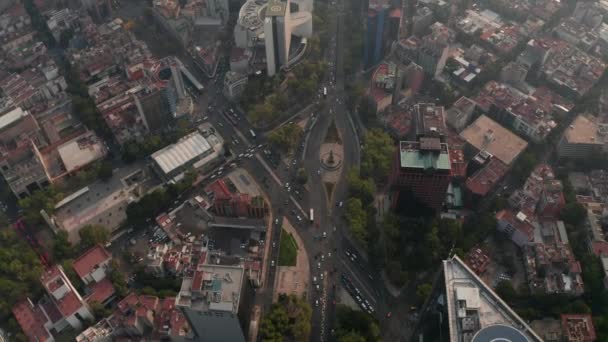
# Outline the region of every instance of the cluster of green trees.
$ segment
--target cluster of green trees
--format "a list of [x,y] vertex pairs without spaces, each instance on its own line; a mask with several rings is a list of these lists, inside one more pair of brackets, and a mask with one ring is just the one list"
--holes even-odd
[[191,131],[190,128],[186,122],[179,120],[174,128],[162,133],[146,135],[142,141],[131,140],[122,145],[121,156],[124,162],[130,163],[146,157],[168,145],[172,144],[176,142]]
[[142,267],[135,270],[135,285],[139,287],[138,291],[142,294],[147,295],[157,296],[162,298],[174,296],[180,291],[181,283],[181,278],[173,277],[165,277],[159,278],[147,272]]
[[277,89],[277,90],[264,98],[262,102],[254,105],[248,112],[248,117],[251,122],[258,125],[263,124],[268,124],[280,117],[282,112],[286,111],[288,108],[288,99],[285,93]]
[[380,184],[386,181],[388,177],[392,163],[392,159],[394,152],[394,145],[391,137],[379,129],[372,129],[365,136],[362,150],[361,169],[351,169],[347,175],[347,179],[349,190],[349,198],[346,203],[345,214],[352,236],[363,246],[367,248],[370,236],[374,236],[376,210],[374,206],[374,198],[376,190],[376,183]]
[[[279,75],[272,79],[265,80],[261,79],[252,79],[248,84],[243,94],[241,101],[242,105],[248,110],[248,118],[255,124],[268,124],[279,118],[288,109],[290,102],[305,102],[311,99],[319,88],[321,82],[325,76],[327,65],[323,62],[318,62],[318,60],[308,59],[294,67],[290,72],[285,75],[285,82],[280,79],[283,75]],[[314,55],[319,53],[315,50]]]
[[290,152],[294,150],[302,136],[303,132],[302,128],[298,125],[294,123],[289,123],[284,125],[278,129],[270,133],[269,138],[270,143],[276,148],[281,151],[286,152]]
[[320,87],[320,83],[326,75],[327,67],[326,62],[316,61],[308,60],[295,66],[288,77],[287,84],[290,96],[299,100],[300,101],[305,101],[311,99]]
[[110,232],[104,226],[98,225],[87,225],[79,231],[80,242],[76,247],[69,241],[67,232],[61,230],[54,236],[52,253],[54,261],[61,262],[76,257],[81,253],[97,244],[106,244],[110,239]]
[[98,110],[95,103],[88,93],[88,88],[82,81],[79,76],[79,71],[75,68],[66,60],[63,65],[67,86],[67,92],[71,95],[72,105],[72,114],[82,122],[87,127],[93,130],[101,137],[108,141],[112,140],[113,136],[111,131],[107,124]]
[[306,299],[293,295],[280,294],[278,302],[272,305],[271,310],[263,318],[260,325],[260,334],[263,342],[281,342],[286,340],[303,342],[308,341],[311,329],[312,309]]
[[379,324],[373,317],[361,311],[355,310],[343,305],[336,305],[336,323],[335,334],[337,342],[378,342],[382,340]]
[[409,218],[390,213],[385,216],[381,226],[385,236],[383,241],[376,241],[370,252],[375,262],[384,268],[389,279],[396,285],[400,286],[406,283],[410,275],[430,269],[452,254],[464,256],[465,252],[482,241],[495,230],[496,221],[493,215],[489,213],[479,214],[474,214],[463,223],[452,219],[439,219]]
[[352,235],[363,247],[368,247],[369,237],[373,235],[370,231],[370,227],[373,227],[373,221],[376,210],[373,204],[376,187],[372,178],[361,178],[359,169],[353,168],[347,173],[347,178],[349,193],[349,198],[346,202],[345,207],[345,217]]
[[50,48],[55,46],[56,42],[46,23],[46,21],[35,4],[34,0],[24,0],[23,4],[26,11],[30,17],[32,26],[37,32],[37,38],[41,40],[46,46]]
[[43,210],[50,215],[54,213],[56,204],[65,197],[66,192],[71,192],[77,188],[79,188],[98,180],[106,181],[110,179],[113,173],[111,161],[107,160],[103,160],[97,162],[90,166],[80,171],[72,177],[60,188],[56,186],[50,186],[46,188],[35,191],[31,196],[19,200],[19,206],[24,212],[24,217],[27,223],[31,225],[36,225],[45,224],[45,223],[39,211]]
[[361,161],[361,173],[363,178],[372,178],[379,184],[384,184],[388,178],[394,158],[395,150],[395,146],[392,137],[380,129],[372,129],[366,133],[363,140],[364,145],[363,145]]
[[7,227],[0,228],[0,293],[2,293],[0,300],[0,320],[6,321],[10,315],[12,306],[18,301],[27,297],[36,297],[41,292],[40,278],[43,268],[37,255],[14,231]]
[[65,195],[54,186],[50,186],[44,189],[36,191],[30,196],[23,199],[19,200],[19,205],[24,212],[24,218],[27,223],[31,225],[35,225],[44,224],[44,221],[39,211],[43,210],[50,215],[55,212],[55,204],[61,200]]
[[172,205],[173,202],[185,191],[190,188],[196,179],[197,175],[195,171],[192,171],[187,173],[183,179],[174,184],[170,184],[165,187],[156,189],[154,191],[143,196],[139,201],[130,203],[127,207],[126,211],[128,224],[132,226],[139,227],[145,226],[147,221],[154,218]]
[[40,282],[40,277],[43,271],[43,267],[38,256],[12,229],[3,225],[0,229],[0,292],[2,295],[0,299],[0,326],[12,334],[12,338],[17,341],[27,341],[16,321],[11,315],[11,310],[14,304],[26,298],[37,298],[42,292],[42,288]]
[[367,8],[365,5],[366,1],[347,1],[343,3],[344,5],[344,9],[347,14],[340,19],[340,17],[336,18],[343,25],[339,27],[340,34],[344,37],[343,41],[344,59],[344,75],[353,75],[361,68],[364,43],[364,30],[365,26],[364,19],[364,13],[367,13]]

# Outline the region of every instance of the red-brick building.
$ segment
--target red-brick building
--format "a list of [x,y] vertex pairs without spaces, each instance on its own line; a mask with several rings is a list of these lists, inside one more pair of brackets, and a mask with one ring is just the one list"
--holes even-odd
[[268,205],[262,197],[258,196],[253,197],[248,194],[234,193],[230,190],[223,180],[220,179],[206,187],[206,191],[214,193],[213,212],[218,216],[241,217],[251,217],[260,218],[265,216],[268,211]]
[[416,123],[415,137],[417,141],[400,141],[390,177],[390,182],[396,193],[393,197],[393,206],[396,206],[399,199],[399,193],[403,191],[411,191],[416,199],[433,209],[440,210],[445,200],[448,187],[452,179],[452,160],[459,160],[457,155],[451,156],[447,142],[448,133],[445,120],[443,107],[437,106],[431,103],[421,103],[414,106],[414,119]]
[[393,196],[393,206],[396,206],[401,191],[412,191],[413,195],[421,202],[434,209],[440,209],[446,197],[446,192],[452,178],[449,153],[447,144],[443,143],[437,138],[431,138],[423,137],[417,142],[400,142],[398,151],[395,155],[395,159],[390,177],[390,182],[395,192]]

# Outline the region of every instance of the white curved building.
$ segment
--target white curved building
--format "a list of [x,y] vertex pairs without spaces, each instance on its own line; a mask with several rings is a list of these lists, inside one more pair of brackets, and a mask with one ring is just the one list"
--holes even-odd
[[312,18],[313,0],[289,0],[285,1],[275,0],[247,0],[240,10],[238,19],[234,29],[235,46],[242,48],[252,48],[256,46],[265,45],[267,72],[270,77],[283,67],[288,65],[290,50],[293,49],[292,42],[292,37],[297,37],[301,40],[312,36]]

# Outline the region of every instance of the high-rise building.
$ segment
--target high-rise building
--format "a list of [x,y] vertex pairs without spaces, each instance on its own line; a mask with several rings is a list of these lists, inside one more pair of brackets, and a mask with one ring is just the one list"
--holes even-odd
[[167,89],[155,89],[148,92],[143,92],[137,95],[134,95],[135,103],[139,114],[148,131],[153,132],[158,131],[170,126],[172,123],[173,117],[167,93]]
[[368,8],[367,25],[367,32],[365,33],[364,50],[364,67],[367,68],[372,66],[378,63],[383,59],[385,34],[384,34],[387,18],[389,14],[390,5],[388,0],[370,0]]
[[393,197],[393,207],[397,204],[401,191],[411,191],[415,198],[429,207],[436,210],[440,209],[446,196],[446,192],[451,179],[451,168],[448,147],[446,143],[441,143],[439,138],[433,137],[423,137],[416,141],[403,141],[399,143],[399,147],[396,154],[390,181],[392,186],[395,191]]
[[271,1],[266,8],[266,17],[264,23],[265,46],[267,65],[267,72],[269,76],[275,75],[282,65],[286,65],[289,55],[289,48],[291,40],[291,34],[288,21],[289,21],[288,2],[275,1]]
[[428,103],[421,103],[414,106],[414,113],[416,125],[415,133],[417,141],[404,141],[400,142],[391,174],[390,182],[396,194],[393,198],[393,207],[397,204],[400,191],[411,191],[415,198],[429,207],[436,210],[440,209],[445,199],[448,186],[452,178],[452,168],[450,154],[447,143],[447,131],[443,107]]

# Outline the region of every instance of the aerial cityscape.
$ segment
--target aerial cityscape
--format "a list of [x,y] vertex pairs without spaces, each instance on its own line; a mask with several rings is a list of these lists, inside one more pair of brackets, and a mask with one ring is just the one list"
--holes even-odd
[[608,0],[0,0],[0,341],[60,342],[155,341],[247,342],[311,341],[346,342],[579,342],[608,341]]

